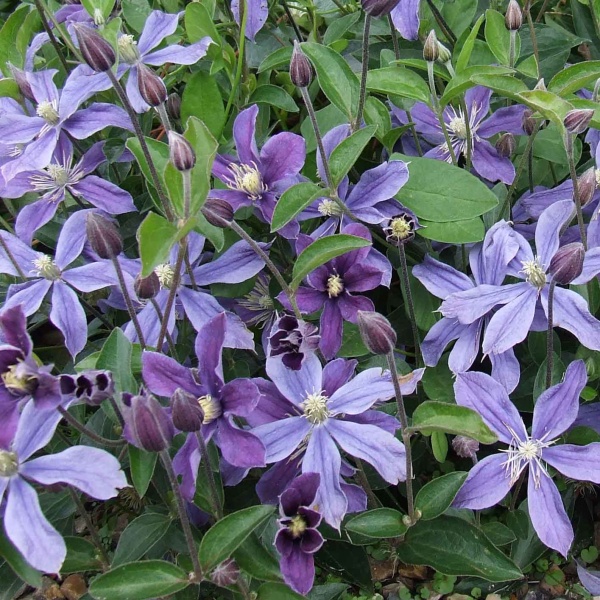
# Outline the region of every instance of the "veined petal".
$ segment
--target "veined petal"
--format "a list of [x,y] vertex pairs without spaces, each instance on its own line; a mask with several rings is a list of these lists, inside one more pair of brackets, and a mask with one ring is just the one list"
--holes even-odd
[[539,218],[536,228],[535,235],[535,243],[537,255],[542,265],[547,269],[554,255],[559,247],[559,238],[563,228],[571,220],[575,213],[575,206],[572,200],[563,200],[553,204],[543,211]]
[[189,369],[181,365],[173,359],[160,353],[147,351],[144,351],[142,355],[142,373],[145,384],[150,392],[169,399],[179,387],[187,392],[198,396],[204,393],[202,389],[195,381]]
[[256,143],[255,137],[256,119],[258,115],[259,106],[255,104],[244,110],[239,113],[235,120],[233,128],[233,134],[240,163],[247,164],[255,163],[259,165],[259,155]]
[[52,308],[50,314],[50,319],[55,326],[61,331],[64,337],[66,346],[70,354],[74,357],[82,351],[87,341],[87,322],[85,313],[75,292],[62,281],[56,281],[53,286],[52,299]]
[[460,336],[471,325],[463,325],[455,319],[443,318],[434,324],[427,334],[421,345],[424,361],[427,366],[435,366],[439,361],[447,345]]
[[395,27],[399,31],[402,38],[409,40],[414,40],[418,39],[418,33],[420,22],[419,16],[420,0],[401,0],[390,14]]
[[430,293],[439,298],[444,299],[451,294],[472,289],[474,286],[470,278],[464,274],[450,266],[427,255],[422,263],[413,267],[412,273],[425,287]]
[[482,324],[481,319],[463,327],[465,328],[458,338],[449,356],[448,366],[453,373],[467,371],[472,365],[479,352],[480,346],[480,339]]
[[213,41],[208,35],[197,42],[188,46],[176,45],[166,46],[168,47],[149,53],[143,57],[143,63],[147,65],[158,66],[168,63],[182,65],[189,65],[197,63],[201,58],[205,56],[208,48]]
[[[268,4],[267,0],[249,0],[245,3],[247,14],[247,19],[245,35],[249,40],[254,41],[256,35],[264,25],[268,16]],[[240,5],[239,0],[232,0],[231,7],[234,17],[239,26],[241,24]]]
[[265,143],[260,152],[261,172],[264,182],[270,188],[275,183],[289,177],[293,177],[298,175],[304,165],[306,154],[306,144],[303,138],[299,135],[288,132],[282,132],[272,137]]
[[384,401],[394,397],[394,389],[390,373],[379,368],[371,368],[363,371],[336,391],[331,397],[328,403],[328,408],[333,415],[344,413],[353,415],[362,413],[378,401]]
[[393,160],[384,163],[372,169],[365,171],[351,191],[346,200],[346,205],[351,212],[365,208],[374,206],[378,203],[393,198],[408,180],[408,169],[405,162],[397,160]]
[[504,386],[508,394],[512,393],[519,383],[520,375],[520,365],[512,348],[505,352],[498,354],[493,353],[489,355],[490,361],[492,364],[492,377]]
[[87,108],[78,111],[63,123],[63,128],[70,134],[77,139],[85,139],[109,126],[119,127],[129,131],[133,131],[133,126],[129,117],[123,109],[117,106],[105,103],[95,103]]
[[584,284],[588,282],[600,273],[600,247],[591,248],[585,253],[583,267],[581,274],[571,282],[574,285]]
[[319,393],[322,389],[322,367],[320,362],[315,354],[311,353],[306,355],[299,370],[292,370],[287,368],[283,363],[281,357],[268,357],[266,363],[266,371],[268,375],[286,399],[298,407],[305,400],[308,394]]
[[277,462],[290,456],[300,445],[303,440],[309,433],[312,427],[306,418],[297,416],[265,424],[257,427],[251,430],[253,434],[262,441],[266,449],[265,462],[270,463]]
[[586,446],[578,446],[570,444],[566,444],[544,448],[542,451],[542,459],[555,468],[564,475],[572,479],[583,481],[590,481],[594,483],[600,483],[600,443],[591,443]]
[[58,411],[53,409],[47,410],[42,410],[36,406],[34,401],[27,402],[21,413],[21,416],[13,442],[13,449],[17,454],[21,462],[25,461],[38,450],[48,444],[52,438],[56,428],[62,417]]
[[140,37],[138,45],[138,50],[142,56],[160,44],[165,38],[174,33],[177,28],[180,13],[171,14],[156,10],[150,13],[147,19]]
[[75,184],[69,186],[70,191],[76,196],[84,198],[88,202],[110,214],[121,214],[137,210],[129,193],[112,183],[94,175],[89,175]]
[[474,170],[485,179],[493,182],[500,181],[506,184],[511,184],[515,177],[515,168],[509,158],[501,156],[494,146],[485,140],[480,139],[474,141],[473,145],[472,160]]
[[194,276],[199,285],[206,286],[215,283],[239,283],[247,280],[253,277],[264,268],[264,262],[249,245],[246,241],[239,241],[234,244],[225,252],[220,256],[211,262],[201,265],[194,270]]
[[238,427],[231,422],[229,417],[220,418],[219,421],[216,439],[224,459],[233,466],[245,468],[260,467],[265,466],[265,448],[261,440],[250,431],[246,431]]
[[19,212],[15,224],[15,231],[19,238],[29,244],[31,243],[34,233],[53,218],[60,203],[64,197],[64,190],[55,201],[50,201],[45,198],[24,206]]

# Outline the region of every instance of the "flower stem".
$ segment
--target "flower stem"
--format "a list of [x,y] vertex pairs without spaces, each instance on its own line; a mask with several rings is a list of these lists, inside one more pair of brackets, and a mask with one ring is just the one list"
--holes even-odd
[[39,14],[43,28],[47,35],[66,73],[68,74],[70,70],[67,62],[62,52],[62,50],[46,18],[46,14],[43,6],[39,0],[34,0],[34,3]]
[[282,0],[282,4],[287,17],[293,28],[296,36],[299,42],[301,43],[304,41],[301,33],[290,10],[286,0]]
[[69,425],[96,443],[102,444],[108,447],[120,447],[125,444],[124,440],[111,440],[103,437],[90,430],[76,419],[62,406],[58,406],[57,410]]
[[162,321],[157,342],[157,351],[161,351],[167,331],[169,318],[174,305],[177,289],[178,289],[181,277],[181,271],[184,260],[187,243],[186,237],[179,242],[179,249],[174,270],[173,279],[169,290],[169,294]]
[[142,350],[145,350],[145,342],[143,333],[137,317],[137,315],[127,288],[123,272],[117,257],[116,256],[111,259],[114,266],[122,293],[125,301],[126,307],[135,329]]
[[180,521],[186,541],[192,562],[194,577],[193,581],[198,583],[204,579],[198,558],[198,553],[184,502],[168,450],[164,450],[160,452],[160,457],[170,482],[176,502]]
[[191,205],[191,191],[192,187],[191,174],[191,170],[182,171],[183,183],[184,212],[185,219],[188,219],[190,215]]
[[442,31],[450,45],[453,47],[457,40],[457,38],[445,20],[440,12],[435,5],[432,0],[427,0],[427,3],[438,25]]
[[470,115],[464,96],[461,100],[461,107],[463,111],[464,117],[465,128],[466,138],[466,170],[469,171],[471,170],[472,160],[472,139],[470,119]]
[[203,435],[200,429],[196,434],[199,446],[201,457],[201,464],[205,472],[207,480],[211,506],[213,510],[213,513],[217,520],[223,519],[223,513],[212,468],[210,462],[209,452]]
[[554,357],[553,342],[553,338],[554,334],[553,329],[553,315],[554,293],[556,282],[552,281],[549,286],[548,297],[548,312],[547,314],[548,320],[546,354],[546,389],[552,386],[553,361]]
[[[176,360],[178,360],[177,354],[174,342],[169,332],[167,330],[166,334],[166,338],[170,353],[172,357]],[[151,299],[150,301],[156,312],[158,319],[162,322],[164,317],[163,313],[155,299]]]
[[359,459],[355,459],[357,467],[356,475],[360,485],[364,490],[367,496],[368,502],[368,507],[373,509],[378,508],[382,506],[382,504],[377,497],[374,492],[365,474],[364,469],[363,462]]
[[509,45],[509,67],[514,69],[516,54],[516,38],[517,30],[510,30]]
[[578,225],[582,243],[587,252],[587,238],[584,219],[583,220],[582,206],[579,191],[574,154],[573,141],[575,136],[567,132],[566,131],[564,138],[565,147],[568,159],[570,174],[573,185],[573,199],[575,203]]
[[163,126],[168,133],[172,128],[170,122],[164,103],[156,107],[156,110],[159,116],[161,122]]
[[26,280],[27,277],[12,253],[7,243],[0,232],[0,244],[10,261],[13,265],[18,274],[21,279]]
[[410,128],[415,145],[417,151],[419,156],[422,157],[424,153],[423,152],[419,139],[415,126],[412,120],[412,116],[410,111],[408,108],[405,112],[407,116],[409,123],[413,123]]
[[398,60],[400,59],[400,51],[397,34],[397,31],[392,19],[391,15],[388,15],[388,21],[390,28],[391,37],[394,51],[395,59]]
[[371,19],[370,15],[366,13],[365,18],[363,33],[362,58],[359,98],[356,119],[352,127],[352,133],[361,128],[363,114],[366,98],[366,85],[368,69],[369,51],[369,38]]
[[413,341],[415,350],[415,363],[417,367],[421,366],[421,362],[420,341],[416,318],[414,303],[410,286],[410,282],[408,272],[405,249],[404,244],[399,244],[398,249],[400,264],[400,271],[403,290],[405,294],[407,304],[410,318],[413,337]]
[[434,112],[438,119],[441,129],[443,133],[446,145],[453,164],[457,166],[457,160],[447,129],[446,124],[444,120],[443,113],[437,94],[434,77],[434,63],[431,61],[427,61],[428,80],[432,98],[432,104]]
[[245,49],[245,38],[247,23],[248,9],[246,0],[239,0],[239,7],[241,20],[239,34],[238,57],[237,65],[234,80],[225,111],[225,116],[223,120],[223,128],[228,120],[230,111],[232,107],[235,94],[238,92],[242,75]]
[[533,53],[536,61],[536,70],[539,77],[540,70],[540,57],[539,52],[533,19],[532,20],[530,9],[531,11],[531,0],[527,0],[525,7],[525,11],[531,38],[532,44]]

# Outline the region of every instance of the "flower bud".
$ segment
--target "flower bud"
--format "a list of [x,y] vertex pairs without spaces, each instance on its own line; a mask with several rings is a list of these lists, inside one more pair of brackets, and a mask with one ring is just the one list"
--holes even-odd
[[212,572],[210,576],[211,581],[216,585],[220,587],[226,587],[235,585],[239,578],[240,571],[234,559],[227,559],[218,565]]
[[11,72],[12,77],[18,86],[21,93],[26,99],[36,102],[31,86],[27,78],[26,72],[20,69],[11,63],[7,63],[8,68]]
[[208,222],[215,227],[224,228],[228,228],[233,220],[234,211],[230,204],[223,200],[209,197],[206,201],[202,208],[202,213]]
[[438,41],[438,50],[439,54],[437,60],[437,61],[443,64],[450,62],[452,58],[452,54],[448,48]]
[[169,117],[173,120],[179,120],[181,113],[181,98],[176,92],[169,94],[166,104],[166,109]]
[[595,167],[591,167],[578,177],[577,184],[580,202],[583,207],[591,201],[595,194],[597,185]]
[[575,135],[582,133],[587,129],[594,114],[594,109],[573,109],[567,113],[563,121],[563,123],[568,133]]
[[290,66],[290,77],[292,82],[296,87],[305,88],[309,86],[313,78],[313,72],[311,63],[303,52],[297,41],[294,41],[294,48],[291,59]]
[[81,24],[74,24],[73,27],[75,31],[81,53],[85,61],[90,68],[97,72],[105,72],[111,69],[115,63],[116,57],[115,52],[109,42],[91,28]]
[[398,4],[399,0],[361,0],[361,4],[363,9],[369,16],[374,17],[385,16],[391,13],[391,12]]
[[568,285],[582,273],[585,251],[583,244],[579,242],[573,242],[559,248],[552,258],[548,271],[552,275],[553,281],[561,285]]
[[113,222],[102,216],[96,213],[89,213],[86,219],[86,234],[93,251],[102,259],[112,259],[122,252],[123,248],[123,243],[117,227]]
[[511,158],[515,151],[516,147],[516,141],[514,137],[511,133],[504,133],[498,140],[495,145],[496,149],[501,156],[507,158]]
[[516,0],[510,0],[505,16],[505,25],[507,30],[512,31],[517,31],[522,26],[523,18],[522,12],[520,7]]
[[477,440],[464,436],[459,435],[455,437],[452,441],[452,446],[454,450],[459,457],[466,458],[474,458],[476,455],[476,453],[479,449],[479,443]]
[[168,136],[170,155],[170,160],[176,169],[183,172],[191,170],[196,165],[196,156],[193,148],[189,141],[182,135],[171,130],[168,132]]
[[204,421],[204,412],[197,398],[181,389],[177,388],[171,398],[172,418],[174,426],[181,431],[188,432],[194,432],[200,430]]
[[383,315],[373,311],[358,311],[357,316],[357,322],[360,334],[363,341],[366,346],[372,354],[386,355],[393,351],[397,341],[397,335],[390,323]]
[[431,30],[425,41],[423,51],[423,57],[425,61],[429,62],[433,62],[437,60],[439,56],[439,47],[437,37],[435,31]]
[[169,447],[174,435],[174,427],[165,410],[154,396],[143,394],[135,396],[124,394],[123,396],[125,425],[124,436],[132,445],[151,452],[159,452]]
[[532,116],[534,111],[527,109],[523,112],[522,121],[522,125],[523,129],[527,135],[532,135],[535,128],[535,121]]
[[163,81],[154,71],[142,63],[137,64],[137,81],[140,94],[144,101],[152,107],[157,107],[167,101],[167,90]]
[[138,298],[142,300],[148,300],[154,298],[160,290],[160,281],[156,273],[153,270],[150,275],[144,278],[136,277],[134,284],[134,289]]

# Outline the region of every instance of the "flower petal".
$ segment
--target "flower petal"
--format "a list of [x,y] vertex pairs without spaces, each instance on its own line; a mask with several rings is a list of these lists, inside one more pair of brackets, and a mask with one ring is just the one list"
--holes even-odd
[[288,418],[259,426],[251,430],[253,434],[262,441],[266,449],[265,462],[270,463],[277,462],[290,456],[299,446],[311,429],[311,425],[306,418],[298,416]]
[[378,401],[384,401],[394,397],[394,389],[390,373],[379,368],[371,368],[363,371],[336,391],[331,397],[328,403],[328,408],[333,415],[344,413],[354,415],[362,413]]
[[142,373],[144,382],[150,392],[169,399],[177,389],[180,388],[191,394],[200,395],[202,390],[195,381],[189,369],[181,365],[172,358],[156,352],[144,351],[142,355]]
[[64,337],[66,346],[70,354],[74,357],[82,351],[87,341],[87,321],[85,313],[75,292],[62,281],[56,281],[53,286],[52,299],[52,308],[50,314],[50,319],[55,326],[61,331]]
[[586,446],[579,446],[568,444],[544,448],[542,452],[542,459],[555,468],[564,475],[572,479],[583,481],[590,481],[596,483],[600,483],[600,443],[591,443]]
[[311,353],[306,355],[299,370],[292,370],[287,368],[283,363],[281,357],[268,357],[266,363],[266,371],[268,375],[286,399],[298,407],[306,398],[307,394],[316,393],[321,392],[322,382],[322,366],[315,354]]
[[265,449],[264,445],[259,438],[248,431],[242,430],[232,423],[228,417],[220,418],[216,440],[222,453],[224,459],[232,465],[238,467],[248,468],[265,466]]
[[179,13],[171,14],[165,13],[161,11],[155,10],[150,13],[146,21],[138,43],[138,50],[142,56],[157,46],[167,37],[176,31],[180,15]]
[[267,186],[271,187],[274,183],[289,177],[294,177],[298,175],[304,165],[306,154],[306,144],[304,140],[301,136],[287,132],[276,134],[265,143],[260,152],[261,173],[263,180]]
[[559,247],[559,238],[564,226],[567,225],[575,214],[575,206],[572,200],[563,200],[553,204],[543,211],[539,218],[536,228],[535,235],[535,243],[537,255],[544,268],[547,270],[553,257]]
[[470,278],[461,272],[446,264],[431,257],[427,254],[422,263],[413,267],[412,273],[425,287],[430,293],[439,298],[444,299],[451,294],[472,289],[474,286]]

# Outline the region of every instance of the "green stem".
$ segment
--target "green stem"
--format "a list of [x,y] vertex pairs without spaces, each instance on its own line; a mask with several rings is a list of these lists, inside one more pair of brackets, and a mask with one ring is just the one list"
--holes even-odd
[[437,94],[434,77],[434,63],[431,61],[427,61],[428,80],[432,98],[432,103],[434,112],[436,115],[444,136],[445,141],[452,162],[456,167],[457,163],[457,160],[448,132],[443,116],[443,112]]
[[116,256],[111,259],[114,266],[117,276],[120,288],[124,298],[126,306],[136,332],[142,350],[145,350],[145,342],[143,332],[139,323],[135,309],[127,288],[123,272],[117,257]]
[[157,351],[161,352],[165,337],[167,332],[169,319],[171,312],[173,308],[178,287],[179,287],[181,272],[187,244],[187,239],[185,238],[179,242],[179,248],[174,269],[173,279],[170,286],[169,293],[162,322],[161,325],[157,343]]
[[352,127],[352,132],[356,131],[361,127],[364,108],[366,97],[366,85],[368,69],[369,51],[369,38],[371,19],[370,15],[366,14],[365,19],[363,33],[362,58],[361,76],[359,96],[359,101],[357,111],[356,119]]
[[223,118],[224,127],[228,120],[233,103],[234,97],[239,90],[243,70],[245,47],[245,36],[247,24],[247,9],[246,0],[239,0],[239,5],[241,20],[239,34],[238,57],[233,85],[227,102],[224,120]]
[[516,44],[516,38],[517,30],[511,30],[509,40],[509,67],[513,69],[515,64]]
[[548,304],[547,315],[548,319],[547,336],[546,361],[546,389],[550,388],[552,384],[553,361],[554,357],[553,344],[553,315],[554,293],[556,282],[552,281],[549,286],[548,295]]
[[[166,338],[170,353],[172,357],[176,360],[178,360],[177,354],[174,342],[169,332],[167,330],[166,334]],[[154,298],[150,300],[150,301],[156,312],[159,320],[162,323],[164,316],[160,307]]]
[[470,119],[470,115],[464,96],[461,100],[461,107],[463,111],[464,117],[466,137],[466,170],[469,171],[471,170],[472,160],[472,139]]
[[201,457],[201,464],[205,472],[208,484],[211,507],[212,507],[214,515],[218,521],[223,518],[223,512],[221,506],[213,471],[210,462],[210,458],[204,437],[200,429],[196,434],[199,446]]
[[396,60],[400,60],[401,57],[400,52],[399,44],[397,35],[397,31],[392,19],[391,15],[388,15],[388,19],[394,52],[395,58]]
[[587,252],[587,238],[585,224],[583,217],[581,200],[580,196],[573,147],[573,140],[575,136],[567,132],[566,131],[564,139],[565,147],[568,159],[570,175],[573,185],[573,199],[575,203],[578,225],[582,243]]
[[525,11],[531,38],[532,44],[533,53],[536,61],[536,68],[538,76],[540,72],[540,58],[535,29],[534,23],[532,19],[530,10],[531,8],[531,0],[528,0],[525,7]]
[[416,314],[410,284],[404,244],[399,244],[398,249],[400,264],[400,273],[409,313],[411,324],[415,354],[415,363],[417,367],[421,367],[421,357],[419,333],[416,321]]
[[38,12],[39,13],[43,28],[46,33],[47,34],[52,46],[53,46],[57,55],[67,74],[70,72],[69,67],[67,62],[62,52],[62,50],[55,36],[46,19],[46,14],[43,6],[39,0],[34,0],[34,3]]
[[407,116],[409,123],[413,123],[410,128],[418,155],[421,157],[424,155],[417,132],[415,126],[413,122],[411,113],[408,108],[405,112]]
[[447,40],[452,47],[457,42],[457,38],[445,20],[440,12],[435,5],[432,0],[427,0],[427,3],[438,25],[444,34]]
[[94,442],[110,447],[121,447],[125,442],[122,440],[111,440],[103,437],[90,430],[76,419],[62,406],[58,406],[57,409],[66,422],[80,433],[84,435]]

